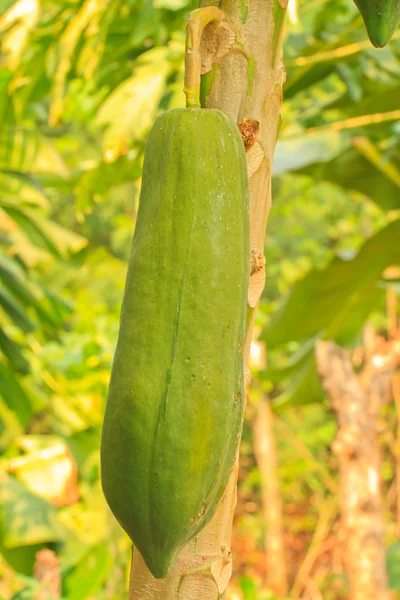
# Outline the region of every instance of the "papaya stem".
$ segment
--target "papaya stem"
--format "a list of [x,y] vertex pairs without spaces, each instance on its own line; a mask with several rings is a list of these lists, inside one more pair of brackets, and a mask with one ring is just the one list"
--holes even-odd
[[214,6],[208,6],[192,11],[189,15],[186,31],[185,64],[185,73],[184,92],[186,96],[186,107],[200,107],[201,58],[201,40],[203,32],[207,25],[211,23],[219,26],[224,18],[224,12]]

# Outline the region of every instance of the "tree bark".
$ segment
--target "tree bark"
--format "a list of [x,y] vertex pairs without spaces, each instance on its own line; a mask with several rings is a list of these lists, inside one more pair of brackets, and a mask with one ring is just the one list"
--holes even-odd
[[[281,59],[281,42],[283,22],[288,0],[223,0],[219,3],[211,0],[201,5],[218,5],[225,14],[225,21],[220,27],[208,26],[204,36],[202,54],[203,73],[207,74],[203,81],[203,98],[207,108],[219,108],[238,122],[246,118],[259,122],[259,134],[247,151],[250,197],[251,271],[248,303],[249,311],[245,358],[246,381],[249,382],[248,359],[256,308],[265,282],[264,236],[271,200],[271,180],[272,162],[281,110],[282,90],[285,74]],[[224,598],[232,568],[231,549],[231,530],[236,498],[237,463],[217,512],[207,527],[183,549],[171,574],[165,580],[157,580],[152,577],[136,549],[133,555],[129,596],[130,600],[219,600]]]
[[288,585],[286,562],[284,547],[282,505],[279,485],[278,464],[273,425],[273,416],[268,401],[263,399],[259,404],[254,426],[254,448],[256,460],[259,468],[262,488],[262,501],[265,526],[266,526],[265,541],[266,565],[266,586],[279,597],[287,597]]
[[45,600],[50,596],[53,600],[61,597],[61,580],[59,559],[53,551],[48,549],[43,549],[37,552],[34,568],[34,576],[41,585],[40,589],[35,592],[34,596],[34,600]]
[[331,342],[317,342],[317,363],[324,387],[330,398],[337,416],[338,432],[333,448],[339,460],[340,480],[340,498],[343,523],[346,536],[345,563],[350,586],[350,600],[390,600],[387,578],[385,558],[384,523],[380,484],[381,463],[379,443],[376,428],[376,409],[374,400],[354,372],[348,354]]

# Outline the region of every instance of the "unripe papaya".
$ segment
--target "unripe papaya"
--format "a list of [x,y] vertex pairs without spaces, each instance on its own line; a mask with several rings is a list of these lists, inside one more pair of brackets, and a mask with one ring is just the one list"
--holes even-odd
[[389,42],[400,21],[400,0],[354,0],[362,16],[365,23],[369,38],[375,47],[383,47]]
[[142,184],[136,227],[132,244],[121,316],[119,336],[114,360],[104,421],[101,448],[102,484],[109,506],[140,552],[153,575],[161,579],[168,574],[180,549],[203,528],[212,516],[223,493],[232,469],[240,437],[244,404],[243,353],[249,269],[249,223],[247,169],[243,143],[235,122],[220,111],[188,108],[171,110],[158,117],[149,135],[145,153]]

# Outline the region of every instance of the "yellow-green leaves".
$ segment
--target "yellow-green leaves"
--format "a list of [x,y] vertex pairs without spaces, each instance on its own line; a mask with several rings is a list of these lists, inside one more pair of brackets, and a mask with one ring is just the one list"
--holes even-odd
[[106,0],[86,0],[81,9],[72,19],[62,34],[59,47],[60,59],[58,63],[54,77],[54,81],[52,89],[52,100],[50,108],[49,121],[50,125],[55,126],[61,120],[64,106],[64,90],[67,76],[70,70],[74,53],[79,42],[85,31],[90,27],[97,31],[96,25],[104,12],[107,5]]
[[170,68],[170,54],[167,48],[155,48],[143,54],[132,76],[119,85],[108,97],[100,108],[96,121],[98,125],[105,125],[103,140],[103,154],[105,162],[113,162],[120,156],[126,154],[133,142],[142,139],[154,120],[156,111],[164,92],[167,78]]
[[0,32],[4,35],[1,46],[1,54],[7,55],[8,66],[13,69],[17,67],[21,55],[27,44],[31,30],[36,25],[40,12],[39,0],[20,0],[15,3],[4,13],[0,19]]

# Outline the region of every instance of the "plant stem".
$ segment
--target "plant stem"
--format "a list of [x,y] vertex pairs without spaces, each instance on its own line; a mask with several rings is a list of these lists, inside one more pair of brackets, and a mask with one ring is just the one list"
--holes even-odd
[[185,75],[184,90],[186,97],[186,107],[200,107],[201,60],[201,40],[204,30],[208,24],[212,23],[218,26],[222,21],[225,15],[221,10],[213,6],[208,6],[191,12],[188,19],[185,52]]

